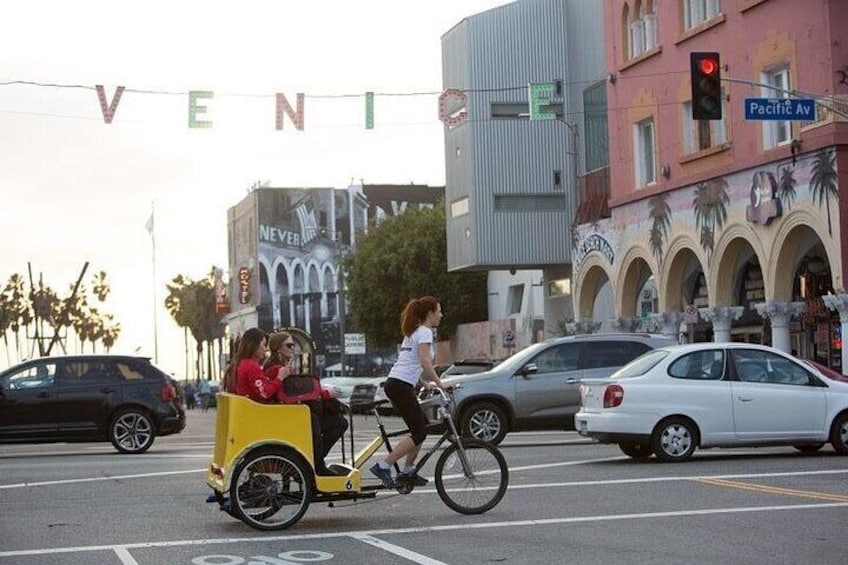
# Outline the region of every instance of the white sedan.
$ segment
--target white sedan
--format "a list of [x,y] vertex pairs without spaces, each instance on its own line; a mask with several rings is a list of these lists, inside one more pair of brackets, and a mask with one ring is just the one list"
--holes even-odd
[[790,445],[803,452],[815,452],[829,442],[839,454],[848,454],[848,382],[831,379],[811,364],[802,362],[774,348],[746,343],[700,343],[666,347],[647,352],[606,379],[584,380],[581,389],[581,408],[575,416],[575,427],[581,435],[606,443],[617,443],[625,454],[636,459],[648,458],[653,452],[660,461],[674,462],[688,460],[697,448]]

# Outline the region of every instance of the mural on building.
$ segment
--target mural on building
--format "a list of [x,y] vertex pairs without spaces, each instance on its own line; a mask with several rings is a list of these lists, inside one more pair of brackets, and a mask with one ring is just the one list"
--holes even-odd
[[[417,185],[372,185],[345,189],[323,188],[261,188],[256,191],[256,221],[255,230],[258,279],[251,279],[248,267],[243,267],[244,275],[239,274],[241,304],[256,303],[258,326],[267,331],[282,327],[301,328],[314,341],[314,366],[323,372],[340,367],[341,347],[340,301],[344,295],[339,290],[341,284],[339,267],[342,257],[355,247],[357,233],[367,229],[369,217],[398,214],[411,207],[433,206],[443,198],[445,188]],[[374,359],[383,359],[388,352],[369,351],[365,356],[348,356],[347,363],[359,374],[368,374],[377,370]],[[355,332],[348,318],[344,333]],[[249,289],[251,280],[258,280],[258,289]],[[235,229],[235,239],[249,236]],[[258,300],[251,298],[251,293],[256,293]],[[240,225],[255,225],[246,221]]]
[[812,168],[812,175],[810,181],[810,188],[814,202],[817,202],[820,209],[823,200],[826,206],[826,211],[828,230],[828,234],[832,236],[832,225],[830,203],[831,196],[838,201],[838,183],[835,162],[835,152],[831,149],[819,151],[816,156]]
[[625,255],[634,246],[642,247],[654,257],[657,269],[665,262],[670,239],[684,234],[692,238],[705,253],[705,268],[709,265],[723,229],[734,223],[744,223],[772,231],[790,211],[819,209],[825,227],[818,235],[822,238],[839,239],[833,232],[839,225],[831,216],[838,213],[838,207],[830,205],[837,197],[837,175],[834,150],[829,149],[799,158],[793,167],[791,159],[775,163],[772,169],[777,175],[763,169],[740,171],[724,178],[718,178],[615,208],[611,217],[598,223],[573,226],[571,236],[574,253],[574,269],[578,272],[587,255],[596,251],[610,268],[609,274],[614,275],[613,258]]
[[728,184],[724,178],[715,178],[698,185],[695,189],[692,205],[696,227],[700,230],[700,244],[707,254],[707,263],[711,261],[717,237],[717,231],[722,228],[727,219],[728,213],[727,208],[730,203],[730,199],[727,192]]
[[791,211],[793,203],[797,199],[796,188],[797,182],[794,177],[794,166],[786,165],[778,168],[779,172],[779,176],[777,196],[782,205],[787,211]]
[[648,200],[649,216],[653,222],[649,234],[649,241],[652,253],[657,260],[658,265],[662,266],[664,244],[667,243],[669,230],[671,226],[671,209],[668,203],[668,192],[654,196]]

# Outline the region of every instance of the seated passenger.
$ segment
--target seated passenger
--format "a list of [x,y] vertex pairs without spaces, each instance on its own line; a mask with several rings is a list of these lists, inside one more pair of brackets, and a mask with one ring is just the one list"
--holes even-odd
[[[337,441],[343,436],[348,424],[340,410],[325,410],[321,400],[307,402],[311,411],[313,446],[316,473],[320,475],[333,475],[334,473],[326,467],[325,458]],[[281,382],[289,375],[293,373],[293,365],[295,342],[291,334],[281,331],[271,335],[269,341],[270,355],[264,366],[265,376],[269,379],[279,376]],[[338,401],[330,400],[331,404]]]
[[252,400],[262,403],[271,403],[276,402],[276,394],[282,383],[282,379],[290,373],[290,369],[286,371],[280,370],[271,378],[267,377],[260,363],[265,360],[266,354],[267,334],[258,328],[250,328],[239,339],[233,359],[225,374],[224,389],[228,392],[248,397]]

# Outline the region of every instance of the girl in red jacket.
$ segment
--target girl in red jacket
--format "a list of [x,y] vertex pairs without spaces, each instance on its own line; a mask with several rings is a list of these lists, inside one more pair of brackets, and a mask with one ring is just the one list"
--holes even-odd
[[256,402],[265,403],[273,403],[276,399],[276,394],[281,385],[283,380],[291,371],[291,367],[282,367],[274,375],[268,376],[263,372],[261,363],[265,360],[267,348],[267,334],[258,328],[250,328],[241,337],[238,343],[236,352],[225,377],[225,388],[229,392],[248,397]]

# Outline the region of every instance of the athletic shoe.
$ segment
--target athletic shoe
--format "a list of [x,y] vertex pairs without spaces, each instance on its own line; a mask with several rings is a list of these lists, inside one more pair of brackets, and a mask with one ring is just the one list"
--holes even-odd
[[383,484],[386,488],[393,489],[395,488],[395,482],[392,476],[391,468],[387,469],[382,468],[379,464],[375,464],[370,468],[370,472],[376,477],[380,479]]

